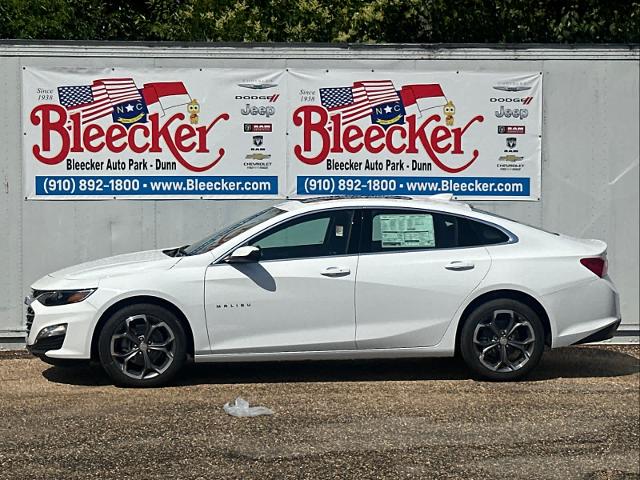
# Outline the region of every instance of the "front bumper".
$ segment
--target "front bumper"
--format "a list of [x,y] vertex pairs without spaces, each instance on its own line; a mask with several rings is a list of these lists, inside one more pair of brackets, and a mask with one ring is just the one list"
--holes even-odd
[[63,346],[66,334],[62,334],[43,338],[38,340],[32,345],[27,345],[27,350],[32,354],[39,357],[43,357],[46,356],[46,353],[53,350],[60,350]]
[[[63,359],[90,359],[91,353],[91,341],[93,328],[97,320],[98,310],[88,299],[79,303],[50,307],[46,307],[36,300],[27,306],[27,326],[28,334],[26,344],[27,349],[36,356]],[[46,337],[36,342],[37,335],[43,328],[63,323],[67,325],[66,334]]]

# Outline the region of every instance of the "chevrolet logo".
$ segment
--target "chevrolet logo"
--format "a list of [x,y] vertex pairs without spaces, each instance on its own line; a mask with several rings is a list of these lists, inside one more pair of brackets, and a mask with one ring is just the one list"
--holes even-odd
[[258,160],[258,161],[270,158],[272,156],[268,154],[258,153],[252,153],[245,156],[246,159]]
[[509,155],[501,156],[499,157],[499,161],[506,161],[510,162],[521,161],[523,160],[523,157],[510,154]]

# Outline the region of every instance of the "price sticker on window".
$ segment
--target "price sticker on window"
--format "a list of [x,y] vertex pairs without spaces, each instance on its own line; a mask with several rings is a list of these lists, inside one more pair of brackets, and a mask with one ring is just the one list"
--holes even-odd
[[400,215],[389,214],[389,215],[379,215],[382,248],[426,248],[435,247],[435,240],[433,218],[430,214]]

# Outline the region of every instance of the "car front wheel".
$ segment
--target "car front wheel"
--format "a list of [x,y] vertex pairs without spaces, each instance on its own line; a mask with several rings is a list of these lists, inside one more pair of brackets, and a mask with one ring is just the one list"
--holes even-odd
[[105,371],[117,385],[132,387],[155,387],[166,383],[181,369],[186,357],[186,337],[179,319],[170,311],[155,304],[139,304],[125,307],[115,313],[108,319],[100,333],[98,344],[100,361]]
[[460,351],[465,362],[474,373],[485,379],[503,381],[515,380],[526,376],[540,361],[544,348],[544,329],[541,319],[527,304],[509,299],[498,299],[482,304],[470,314],[463,326],[460,339]]

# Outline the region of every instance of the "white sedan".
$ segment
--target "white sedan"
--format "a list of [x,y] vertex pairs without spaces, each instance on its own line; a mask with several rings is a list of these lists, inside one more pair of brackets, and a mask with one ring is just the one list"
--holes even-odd
[[618,293],[607,275],[606,244],[598,240],[584,240],[548,232],[473,209],[467,205],[442,199],[355,198],[288,201],[260,212],[188,246],[121,255],[64,269],[37,280],[27,301],[28,350],[54,366],[89,359],[99,361],[116,384],[128,386],[158,386],[173,377],[187,360],[210,362],[419,357],[461,355],[474,375],[493,380],[511,380],[523,377],[537,365],[545,349],[611,338],[620,322]]

